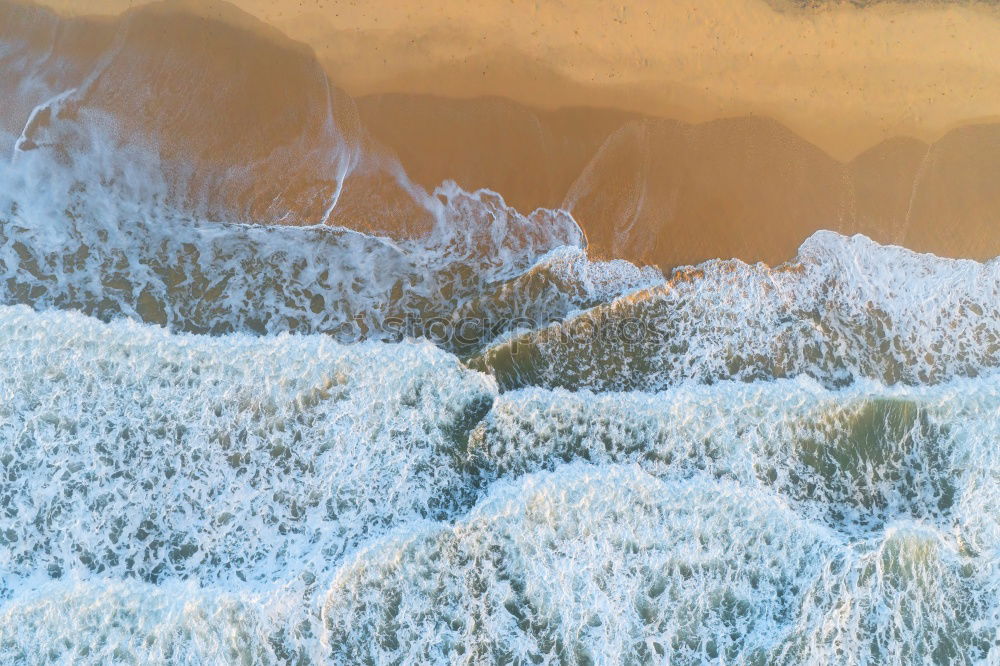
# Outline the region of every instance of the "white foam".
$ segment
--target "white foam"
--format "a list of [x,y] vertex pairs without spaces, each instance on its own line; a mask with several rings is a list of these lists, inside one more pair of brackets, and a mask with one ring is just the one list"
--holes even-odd
[[322,615],[329,635],[324,639],[334,661],[469,663],[548,660],[599,663],[640,663],[668,659],[673,663],[758,661],[782,641],[809,582],[821,573],[824,562],[843,548],[835,537],[797,517],[772,496],[701,478],[673,484],[658,481],[634,467],[573,466],[497,487],[465,520],[393,539],[365,551],[339,573],[330,590]]
[[136,664],[166,663],[199,666],[203,664],[276,664],[309,654],[304,648],[311,642],[308,636],[295,636],[302,645],[289,653],[283,641],[288,631],[268,613],[280,605],[278,601],[246,600],[235,594],[176,583],[157,586],[130,581],[106,581],[51,583],[0,609],[0,663],[30,666],[58,663],[89,664],[123,663]]
[[438,663],[540,657],[603,660],[817,662],[845,654],[859,662],[900,663],[985,655],[998,622],[999,484],[1000,377],[991,376],[920,387],[863,382],[834,391],[806,378],[764,383],[689,384],[661,393],[598,394],[530,389],[498,395],[495,382],[427,343],[341,345],[324,336],[191,336],[128,322],[104,324],[77,314],[1,307],[0,328],[0,547],[0,662],[135,660],[284,662],[408,659]]
[[956,381],[934,387],[887,387],[869,383],[831,391],[805,379],[762,383],[723,382],[712,386],[686,385],[661,393],[595,393],[528,389],[502,394],[470,438],[470,455],[490,478],[517,476],[584,459],[598,465],[632,463],[663,479],[680,479],[700,474],[729,478],[746,485],[766,487],[782,494],[801,513],[853,537],[864,537],[896,520],[924,520],[946,529],[960,525],[956,538],[984,553],[1000,545],[995,523],[980,507],[1000,500],[995,474],[1000,468],[993,440],[1000,427],[1000,376]]
[[[252,136],[208,150],[228,109],[151,86],[136,53],[189,62],[179,39],[144,48],[142,24],[159,31],[165,22],[134,12],[104,50],[79,59],[51,14],[18,8],[15,18],[42,36],[22,41],[20,27],[0,47],[7,72],[0,144],[12,157],[0,167],[0,663],[643,663],[1000,663],[1000,374],[1000,264],[949,260],[820,231],[804,243],[795,262],[776,268],[721,260],[678,271],[667,284],[655,269],[588,260],[583,233],[565,210],[519,213],[491,190],[468,192],[449,181],[428,195],[364,135],[353,108],[309,58],[291,63],[312,87],[274,122],[299,119],[259,151]],[[530,389],[499,394],[497,381],[427,342],[378,343],[471,319],[485,325],[471,340],[435,339],[440,347],[469,356],[496,335],[495,349],[473,365],[495,369],[502,384],[664,390],[657,394]],[[564,335],[593,323],[641,325],[605,339]],[[245,92],[205,79],[203,89],[237,103]],[[522,344],[528,361],[501,357]],[[324,225],[342,220],[373,233]]]
[[973,662],[987,658],[996,624],[995,593],[948,536],[920,523],[894,523],[867,542],[851,542],[802,517],[768,489],[712,479],[700,473],[679,480],[659,481],[634,466],[574,464],[501,484],[465,518],[450,526],[434,526],[392,537],[359,553],[335,578],[323,610],[326,647],[334,661],[461,663],[562,660],[598,663],[826,663],[832,661],[897,664]]
[[[529,384],[605,390],[639,389],[655,390],[692,380],[706,382],[735,378],[747,381],[807,374],[830,386],[840,386],[865,377],[888,383],[934,383],[958,376],[974,376],[1000,365],[1000,264],[945,259],[878,244],[862,236],[846,237],[819,231],[804,243],[795,262],[773,269],[762,264],[752,266],[736,260],[711,262],[676,272],[669,283],[624,297],[490,350],[477,366],[498,370],[504,384],[514,386]],[[526,360],[519,366],[518,349]]]
[[155,328],[126,323],[105,325],[82,316],[62,313],[40,314],[18,307],[0,309],[0,505],[6,507],[0,518],[0,584],[8,595],[36,575],[220,581],[265,585],[308,576],[319,578],[362,541],[410,519],[450,517],[475,501],[475,486],[461,466],[465,432],[487,408],[496,388],[489,378],[463,369],[456,359],[426,344],[342,346],[323,336],[281,336],[277,338],[176,336]]
[[[556,247],[582,245],[583,235],[568,213],[540,210],[526,217],[507,206],[498,195],[484,190],[469,193],[448,182],[436,191],[440,223],[427,237],[395,241],[336,227],[300,228],[238,224],[194,219],[168,207],[159,207],[161,187],[145,178],[132,179],[126,150],[107,155],[121,175],[110,190],[86,175],[87,165],[54,169],[48,160],[31,155],[13,168],[0,168],[0,302],[29,304],[38,309],[75,309],[106,319],[128,317],[185,332],[326,332],[344,341],[395,338],[401,330],[417,335],[428,321],[452,318],[473,300],[489,306],[485,315],[504,326],[517,290],[503,287],[537,264],[556,261],[545,256]],[[649,278],[647,272],[617,269],[600,289],[592,288],[595,267],[564,276],[545,274],[542,279],[550,285],[532,305],[544,324],[572,309],[593,305],[595,296],[628,289]],[[587,279],[582,288],[572,281],[580,277]],[[587,263],[581,254],[574,263]]]

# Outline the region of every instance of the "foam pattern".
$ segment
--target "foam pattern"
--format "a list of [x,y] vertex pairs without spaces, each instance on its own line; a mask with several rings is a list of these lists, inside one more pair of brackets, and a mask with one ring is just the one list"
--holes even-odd
[[36,666],[55,663],[176,664],[181,665],[291,663],[306,652],[288,653],[281,642],[282,631],[257,604],[249,603],[235,594],[202,589],[188,584],[156,586],[133,582],[102,581],[47,584],[27,597],[7,605],[0,613],[0,659],[3,663]]
[[898,527],[861,552],[821,526],[802,519],[774,494],[696,475],[682,481],[659,481],[634,466],[593,466],[573,463],[554,472],[524,477],[516,484],[500,484],[468,517],[451,526],[433,526],[392,539],[359,554],[335,579],[323,610],[327,647],[337,663],[487,662],[626,663],[816,663],[845,656],[853,663],[918,663],[923,660],[972,661],[985,656],[989,641],[969,620],[987,604],[964,574],[961,560],[931,531]]
[[0,309],[0,504],[5,508],[0,516],[0,588],[6,597],[36,574],[51,578],[104,576],[156,582],[172,579],[264,584],[291,578],[319,577],[362,542],[412,518],[444,519],[468,508],[475,500],[475,484],[460,465],[466,433],[489,407],[496,387],[489,378],[463,369],[456,360],[426,343],[388,346],[374,343],[345,347],[323,336],[286,336],[268,340],[238,335],[210,338],[171,335],[161,329],[126,323],[106,325],[76,314],[36,314],[20,306]]
[[0,663],[479,663],[485,662],[701,663],[971,663],[996,658],[1000,561],[1000,461],[993,442],[1000,427],[1000,377],[991,375],[915,387],[862,381],[833,390],[808,377],[770,382],[689,383],[660,393],[597,393],[533,388],[499,394],[496,383],[429,343],[342,345],[326,336],[183,335],[128,321],[103,323],[79,314],[0,307]]
[[683,479],[699,473],[751,485],[763,485],[782,494],[801,513],[849,536],[866,536],[898,520],[926,521],[945,529],[961,524],[965,541],[981,543],[975,550],[995,548],[997,533],[975,507],[995,500],[998,489],[994,476],[1000,469],[991,433],[1000,426],[1000,383],[993,377],[979,380],[958,380],[936,387],[886,387],[875,384],[858,384],[846,389],[827,390],[808,378],[755,384],[725,382],[710,386],[688,385],[660,393],[593,393],[525,389],[502,395],[470,436],[469,455],[487,478],[500,478],[553,469],[567,462],[587,461],[597,465],[631,463],[662,479]]
[[777,267],[716,260],[675,272],[665,284],[629,294],[542,329],[502,341],[477,358],[473,366],[495,373],[504,388],[532,385],[601,390],[658,390],[686,381],[712,382],[730,378],[748,381],[808,375],[829,386],[844,386],[859,378],[877,379],[884,383],[937,383],[953,377],[975,376],[1000,364],[1000,263],[944,259],[874,242],[862,236],[846,237],[830,232],[817,232],[804,243],[795,262]]
[[[166,327],[174,331],[219,335],[230,332],[273,334],[284,332],[327,333],[344,342],[431,335],[434,322],[451,322],[473,303],[491,338],[503,331],[525,298],[538,298],[529,311],[533,325],[544,324],[613,295],[659,280],[658,274],[618,262],[606,272],[597,267],[565,271],[565,265],[587,263],[583,254],[571,260],[552,250],[583,246],[583,237],[574,220],[565,212],[541,210],[523,217],[490,191],[466,192],[449,182],[436,191],[437,227],[420,238],[393,240],[338,227],[318,226],[305,228],[246,224],[189,218],[167,207],[158,207],[156,190],[128,197],[73,174],[87,166],[56,169],[29,161],[0,172],[0,303],[26,303],[37,309],[73,309],[107,320],[125,317]],[[538,284],[533,297],[505,286],[518,279]],[[444,336],[442,345],[452,344],[454,336]],[[535,267],[534,277],[521,277]]]

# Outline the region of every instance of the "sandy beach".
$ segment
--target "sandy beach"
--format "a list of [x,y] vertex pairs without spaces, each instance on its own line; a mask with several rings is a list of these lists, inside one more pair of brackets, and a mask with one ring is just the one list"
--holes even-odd
[[[431,0],[417,12],[395,2],[268,2],[239,0],[234,6],[172,3],[170,11],[241,27],[240,39],[212,45],[209,27],[192,50],[178,47],[185,28],[175,30],[169,46],[215,64],[204,75],[221,77],[251,66],[235,54],[255,51],[250,43],[282,42],[285,62],[270,60],[252,87],[212,101],[222,118],[243,94],[280,103],[253,103],[253,113],[216,131],[211,121],[199,124],[197,137],[246,136],[245,125],[267,135],[247,152],[272,155],[279,146],[295,162],[295,141],[315,142],[319,88],[314,61],[357,108],[337,115],[348,123],[347,135],[368,154],[386,149],[397,157],[409,177],[430,192],[444,180],[495,190],[519,210],[565,206],[581,223],[597,256],[622,257],[667,268],[719,256],[776,263],[789,258],[809,234],[822,227],[950,256],[991,257],[1000,251],[1000,235],[993,231],[1000,203],[990,184],[1000,175],[1000,126],[992,123],[1000,102],[1000,12],[986,3],[769,3],[759,0],[663,3],[654,9],[640,3],[484,2],[472,13],[464,2]],[[363,222],[365,206],[344,203],[363,213],[341,218],[341,224],[385,231],[426,229],[424,223]],[[331,166],[314,156],[292,189],[309,189]],[[141,2],[88,2],[85,13],[113,16]],[[321,204],[302,204],[302,221],[322,220]],[[288,135],[288,118],[305,118],[306,137]],[[64,15],[83,13],[77,3],[51,2]],[[380,188],[398,190],[383,174]],[[393,210],[414,214],[405,204]],[[262,212],[260,203],[243,207]]]
[[[354,96],[390,92],[422,93],[454,97],[499,96],[544,109],[578,106],[609,107],[692,122],[750,113],[773,117],[839,159],[849,159],[883,139],[902,135],[933,141],[958,124],[993,119],[1000,104],[1000,61],[997,57],[1000,15],[985,3],[880,3],[862,8],[849,3],[825,3],[815,10],[779,11],[763,0],[721,0],[717,2],[624,3],[488,0],[473,7],[457,0],[430,0],[417,8],[389,0],[361,3],[331,0],[284,1],[238,0],[233,4],[312,47],[337,84]],[[48,3],[63,11],[116,13],[139,2],[118,0],[81,4],[64,0]]]

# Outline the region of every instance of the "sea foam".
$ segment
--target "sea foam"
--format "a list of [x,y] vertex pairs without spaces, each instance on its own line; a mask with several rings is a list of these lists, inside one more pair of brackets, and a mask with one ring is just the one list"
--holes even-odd
[[1000,428],[1000,388],[994,375],[918,387],[863,382],[833,390],[810,379],[685,385],[659,393],[595,393],[533,388],[500,394],[493,378],[465,369],[454,356],[425,343],[342,345],[325,336],[187,336],[128,321],[106,324],[72,312],[37,313],[19,306],[0,308],[0,470],[2,474],[3,597],[0,657],[34,663],[55,659],[92,663],[108,658],[162,661],[428,660],[467,663],[500,658],[626,660],[809,662],[842,653],[887,663],[988,658],[995,623],[1000,530],[991,507],[1000,506],[994,435]]
[[675,271],[668,282],[621,296],[570,318],[508,340],[482,353],[473,366],[493,372],[505,388],[529,385],[604,390],[656,390],[687,381],[710,382],[733,378],[749,381],[808,375],[829,386],[845,386],[859,379],[876,379],[885,383],[936,383],[953,377],[974,376],[1000,365],[1000,263],[940,258],[874,242],[863,236],[845,237],[832,232],[818,232],[804,242],[795,261],[772,268],[763,264],[749,265],[738,260],[715,260]]

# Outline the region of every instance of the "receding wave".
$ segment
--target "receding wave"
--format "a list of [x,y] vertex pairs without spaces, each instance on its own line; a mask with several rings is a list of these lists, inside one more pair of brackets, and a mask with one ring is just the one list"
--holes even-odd
[[[30,177],[16,172],[9,174],[7,193],[0,197],[0,302],[30,304],[37,308],[75,309],[105,319],[128,317],[185,332],[218,334],[228,332],[324,332],[348,341],[422,333],[431,320],[449,321],[466,311],[500,328],[522,316],[545,322],[628,289],[652,283],[659,274],[626,266],[601,272],[578,251],[585,240],[571,217],[560,211],[538,211],[527,217],[508,207],[499,196],[488,192],[467,193],[448,183],[437,191],[442,212],[441,227],[420,239],[398,241],[326,225],[304,228],[213,222],[162,214],[146,206],[131,206],[88,185],[73,185],[26,197],[20,190],[32,187]],[[578,252],[574,259],[552,251],[561,248]]]
[[[10,101],[1,110],[11,133],[11,160],[0,167],[0,302],[80,311],[108,320],[124,316],[182,332],[328,333],[343,341],[427,336],[466,355],[503,333],[549,322],[659,279],[659,272],[621,262],[590,265],[582,251],[587,241],[576,223],[566,211],[541,209],[522,215],[489,190],[468,192],[447,181],[430,193],[410,182],[395,157],[374,142],[359,123],[353,101],[332,85],[310,51],[229,8],[223,21],[206,8],[163,2],[131,12],[115,23],[61,19],[37,7],[4,5],[3,58],[10,74],[0,85]],[[212,62],[202,81],[185,73]]]

